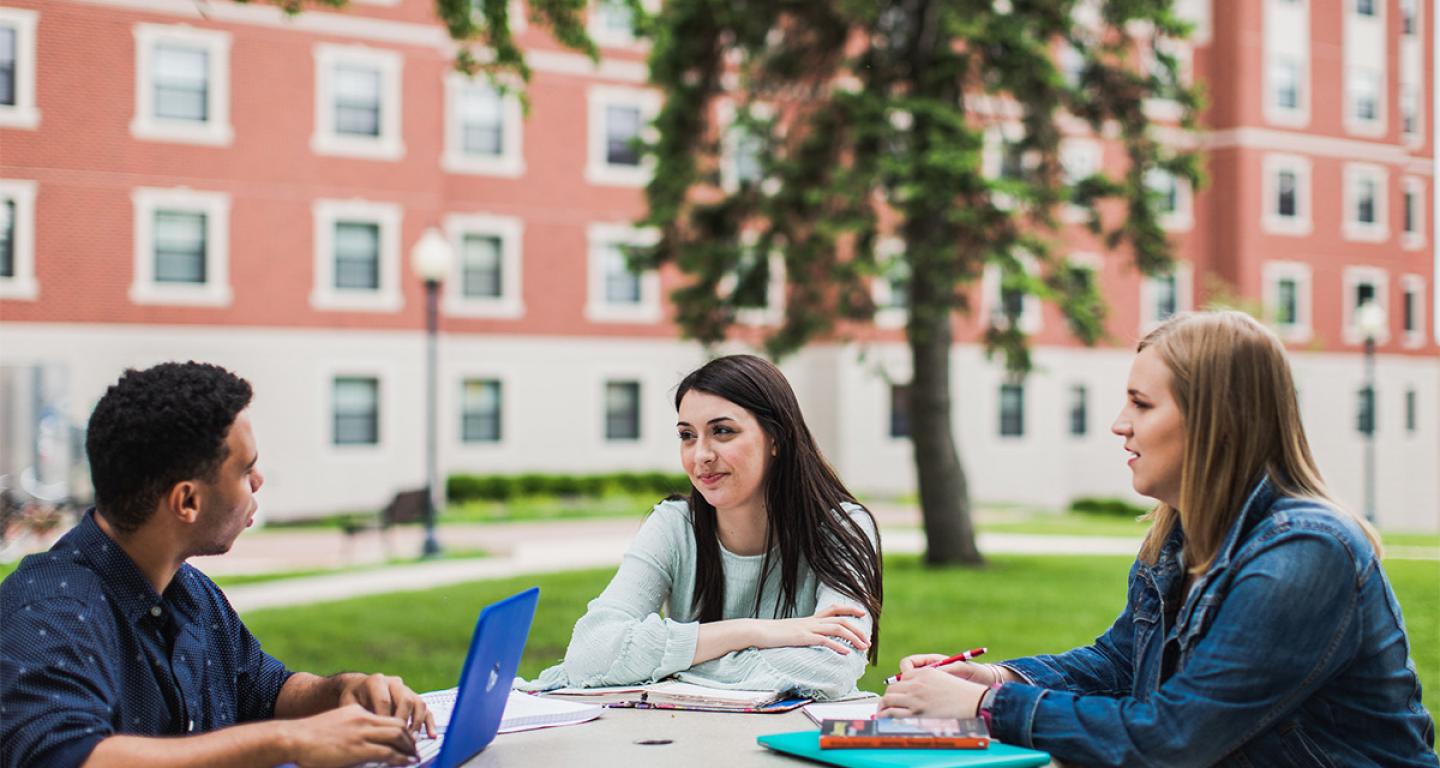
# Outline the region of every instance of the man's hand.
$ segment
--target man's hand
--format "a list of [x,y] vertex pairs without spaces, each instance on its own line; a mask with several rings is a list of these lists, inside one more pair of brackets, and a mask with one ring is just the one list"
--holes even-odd
[[379,674],[351,674],[340,677],[339,706],[344,707],[351,704],[358,704],[375,714],[395,718],[408,726],[411,731],[423,731],[431,738],[436,736],[434,718],[425,701],[405,684],[401,678]]
[[284,756],[304,768],[340,768],[364,762],[383,761],[391,765],[406,765],[415,761],[416,747],[406,722],[396,717],[384,716],[370,712],[358,704],[351,704],[322,714],[298,720],[274,721],[281,729]]

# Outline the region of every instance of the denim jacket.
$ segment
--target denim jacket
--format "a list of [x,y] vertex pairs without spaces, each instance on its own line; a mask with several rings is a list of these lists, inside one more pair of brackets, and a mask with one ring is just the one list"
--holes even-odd
[[1184,538],[1177,526],[1153,566],[1136,561],[1130,572],[1126,609],[1094,644],[1057,655],[1028,657],[1004,662],[1034,684],[1005,684],[992,701],[992,731],[1002,741],[1047,750],[1059,761],[1108,766],[1437,766],[1434,721],[1424,708],[1400,608],[1378,559],[1357,525],[1316,501],[1281,497],[1267,477],[1255,487],[1209,569],[1195,580],[1176,612],[1167,602],[1178,600],[1185,574],[1180,558]]

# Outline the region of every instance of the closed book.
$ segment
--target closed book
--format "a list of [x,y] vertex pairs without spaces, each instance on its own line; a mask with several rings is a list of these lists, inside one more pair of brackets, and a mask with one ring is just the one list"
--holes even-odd
[[990,744],[990,736],[983,720],[976,718],[961,719],[949,718],[875,718],[863,720],[824,720],[821,725],[819,743],[821,749],[886,749],[907,748],[930,749],[987,749]]

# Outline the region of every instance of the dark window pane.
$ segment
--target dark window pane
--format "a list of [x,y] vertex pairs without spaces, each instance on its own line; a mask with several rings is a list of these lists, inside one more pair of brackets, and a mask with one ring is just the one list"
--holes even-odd
[[15,276],[16,265],[15,261],[16,203],[12,200],[4,200],[0,205],[0,277],[10,278]]
[[1278,174],[1277,183],[1277,214],[1283,217],[1290,218],[1298,216],[1297,195],[1297,177],[1292,171],[1282,171]]
[[462,399],[462,442],[495,442],[500,440],[502,435],[501,407],[502,403],[502,384],[496,380],[468,380],[463,384]]
[[1362,387],[1357,394],[1357,431],[1362,434],[1369,435],[1374,433],[1376,423],[1375,400],[1373,390],[1368,387]]
[[381,74],[375,69],[351,66],[337,66],[334,72],[335,131],[340,134],[376,137],[380,136],[381,88]]
[[1405,400],[1405,415],[1406,431],[1414,433],[1417,429],[1418,418],[1417,413],[1418,408],[1417,397],[1417,393],[1414,389],[1406,391]]
[[161,44],[155,48],[153,61],[154,115],[161,118],[197,122],[205,122],[208,118],[208,52],[204,49],[177,45]]
[[464,296],[475,297],[498,298],[503,294],[501,247],[501,239],[495,236],[467,235],[463,241],[462,264],[463,273],[462,290]]
[[460,109],[462,151],[467,155],[498,156],[502,154],[504,133],[502,100],[498,92],[488,86],[470,85],[463,90]]
[[1021,180],[1025,177],[1024,156],[1020,143],[1002,140],[1001,147],[1001,159],[1000,174],[1001,178],[1013,180]]
[[1085,385],[1073,385],[1070,389],[1069,420],[1070,424],[1069,429],[1071,436],[1085,436],[1088,431],[1088,393]]
[[734,143],[734,169],[736,181],[741,184],[758,182],[762,177],[763,173],[761,156],[764,149],[762,138],[743,128],[736,128],[737,134]]
[[606,163],[611,165],[636,166],[640,165],[640,153],[636,143],[640,133],[641,121],[640,108],[632,106],[609,105],[605,110]]
[[1356,213],[1356,220],[1361,223],[1371,224],[1376,222],[1375,200],[1376,192],[1376,186],[1373,180],[1366,179],[1361,181],[1359,185]]
[[1153,277],[1155,292],[1155,317],[1156,321],[1162,321],[1176,314],[1178,307],[1177,286],[1176,279],[1173,274]]
[[1295,280],[1288,278],[1278,280],[1277,287],[1277,299],[1276,320],[1278,324],[1287,326],[1294,325],[1298,322],[1298,296],[1297,291],[1298,287]]
[[1024,392],[1023,385],[1015,384],[1003,384],[1000,389],[1000,418],[999,431],[1001,436],[1024,436]]
[[206,215],[202,213],[160,210],[155,213],[153,237],[154,257],[154,278],[155,282],[172,283],[203,284],[206,280]]
[[1415,210],[1417,198],[1413,191],[1406,189],[1403,194],[1403,233],[1412,234],[1417,231]]
[[1376,295],[1376,287],[1370,283],[1358,283],[1355,288],[1355,307],[1358,308],[1374,300]]
[[640,276],[630,270],[624,251],[617,245],[603,246],[605,302],[609,304],[632,305],[641,304],[641,293]]
[[1014,288],[1002,288],[1001,295],[1002,310],[1005,316],[1018,318],[1023,313],[1025,293],[1023,290]]
[[638,440],[640,436],[640,384],[632,381],[618,382],[606,382],[605,391],[605,436],[607,440]]
[[1416,321],[1418,314],[1418,307],[1420,299],[1419,291],[1407,290],[1404,295],[1404,299],[1402,308],[1403,320],[1403,330],[1407,333],[1412,333],[1418,330]]
[[1376,13],[1375,8],[1375,0],[1355,0],[1355,11],[1358,15],[1365,16],[1369,16],[1373,17]]
[[0,26],[0,104],[7,105],[17,105],[17,100],[17,29],[7,26]]
[[336,222],[334,232],[335,288],[353,290],[377,290],[380,284],[379,273],[379,225],[371,222]]
[[334,407],[334,425],[333,442],[337,445],[373,445],[379,442],[378,426],[379,420],[378,406],[379,384],[378,379],[366,377],[337,377],[334,381],[333,395]]
[[905,438],[910,436],[908,404],[910,393],[910,385],[900,385],[892,384],[890,388],[890,437]]

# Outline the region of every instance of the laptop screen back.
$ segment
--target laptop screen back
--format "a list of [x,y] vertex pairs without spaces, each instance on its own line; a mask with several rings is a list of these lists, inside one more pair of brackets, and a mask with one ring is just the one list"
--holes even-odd
[[457,768],[485,748],[496,735],[521,658],[538,600],[539,588],[535,587],[487,606],[480,613],[460,679],[455,703],[440,752],[434,764],[437,768]]

